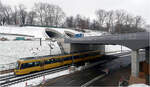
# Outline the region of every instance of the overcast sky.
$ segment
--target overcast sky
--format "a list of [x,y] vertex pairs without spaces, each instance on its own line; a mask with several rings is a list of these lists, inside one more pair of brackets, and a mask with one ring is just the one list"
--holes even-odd
[[63,10],[66,14],[68,16],[72,15],[75,16],[76,14],[80,14],[84,16],[88,17],[92,19],[95,18],[95,11],[98,9],[114,10],[117,9],[123,9],[134,15],[138,15],[143,16],[147,23],[150,24],[150,0],[1,0],[3,4],[7,4],[13,6],[20,4],[23,4],[29,9],[33,7],[34,3],[39,2],[44,2],[52,4],[59,5]]

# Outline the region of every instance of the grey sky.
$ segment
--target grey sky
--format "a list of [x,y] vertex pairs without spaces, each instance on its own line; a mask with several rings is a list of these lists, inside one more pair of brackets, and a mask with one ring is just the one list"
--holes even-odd
[[100,8],[101,9],[111,10],[120,9],[124,9],[130,13],[134,15],[139,15],[143,16],[147,23],[150,24],[150,0],[1,0],[2,2],[2,3],[11,5],[12,6],[20,4],[24,4],[28,9],[33,7],[34,3],[37,2],[44,2],[52,4],[54,4],[58,5],[63,9],[67,16],[73,15],[74,17],[76,14],[80,14],[83,15],[92,19],[95,18],[95,11]]

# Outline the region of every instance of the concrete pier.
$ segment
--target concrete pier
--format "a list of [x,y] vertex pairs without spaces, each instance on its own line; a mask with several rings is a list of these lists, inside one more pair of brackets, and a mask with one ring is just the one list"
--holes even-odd
[[132,76],[137,77],[139,76],[139,51],[138,50],[134,51],[133,49],[131,56],[131,71],[132,69],[131,74]]
[[145,53],[146,61],[149,65],[150,63],[150,47],[148,47],[145,49]]
[[[148,72],[150,72],[150,48],[148,46],[145,50],[146,63],[148,64]],[[146,82],[149,86],[150,84],[150,75],[148,75],[150,74],[146,75]]]

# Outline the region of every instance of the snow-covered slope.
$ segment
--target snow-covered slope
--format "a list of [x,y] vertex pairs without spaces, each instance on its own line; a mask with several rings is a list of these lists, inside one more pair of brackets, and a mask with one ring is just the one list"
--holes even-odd
[[144,84],[135,84],[128,86],[129,87],[150,87],[148,85]]
[[[14,62],[20,58],[28,57],[39,56],[49,55],[50,53],[50,48],[48,45],[49,42],[47,41],[42,41],[42,45],[40,47],[40,42],[38,41],[0,41],[0,57],[1,59],[0,64],[5,64],[9,63]],[[50,42],[53,44],[53,48],[55,48],[51,50],[52,51],[51,54],[60,54],[61,52],[58,45],[57,46],[57,42]]]
[[36,38],[46,38],[45,33],[44,35],[45,29],[46,28],[36,27],[15,27],[11,26],[11,27],[0,26],[0,33],[4,33],[13,34],[18,34],[27,35],[34,36]]
[[103,34],[104,32],[93,31],[89,30],[86,32],[82,32],[69,29],[65,28],[51,28],[37,27],[32,27],[28,26],[24,27],[20,27],[8,26],[10,27],[4,26],[0,26],[0,33],[11,34],[18,34],[27,35],[34,36],[36,38],[42,38],[43,39],[48,38],[48,36],[45,31],[47,30],[45,29],[53,30],[57,31],[63,35],[65,35],[65,31],[67,31],[71,32],[75,34],[81,33],[85,35],[83,36],[99,36]]

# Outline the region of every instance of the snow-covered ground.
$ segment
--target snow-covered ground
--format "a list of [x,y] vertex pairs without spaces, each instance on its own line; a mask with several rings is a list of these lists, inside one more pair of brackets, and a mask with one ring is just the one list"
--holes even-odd
[[125,51],[130,51],[132,50],[124,46],[116,45],[106,45],[105,48],[106,53],[109,52],[113,52],[122,51],[120,50]]
[[11,26],[7,27],[3,26],[0,26],[0,33],[4,33],[13,34],[18,34],[27,35],[34,36],[36,38],[43,38],[43,39],[47,37],[44,32],[45,32],[45,28],[37,27],[17,27]]
[[127,87],[150,87],[150,86],[149,86],[145,84],[134,84]]
[[[50,47],[48,45],[49,42],[47,41],[42,41],[42,45],[40,47],[40,41],[0,41],[0,54],[1,60],[0,64],[5,64],[13,62],[16,62],[17,59],[27,57],[40,56],[49,55],[50,53]],[[53,45],[54,43],[53,48],[55,49],[51,49],[53,55],[54,54],[59,54],[61,53],[58,44],[57,46],[57,42],[52,42]],[[33,53],[35,52],[38,54]]]

